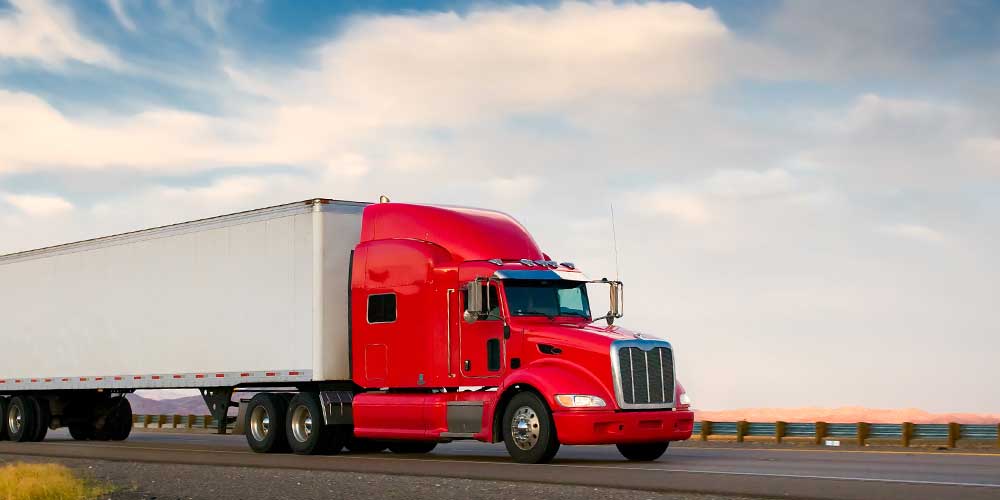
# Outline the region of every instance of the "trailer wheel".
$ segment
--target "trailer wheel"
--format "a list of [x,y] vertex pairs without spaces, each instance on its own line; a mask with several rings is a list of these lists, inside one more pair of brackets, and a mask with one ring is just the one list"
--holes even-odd
[[502,422],[502,431],[506,448],[513,459],[520,463],[545,463],[551,461],[558,451],[560,445],[557,439],[555,428],[550,411],[544,402],[532,392],[522,392],[512,397],[505,410]]
[[620,453],[627,459],[631,461],[639,461],[643,462],[654,461],[661,457],[666,451],[670,442],[663,442],[661,443],[648,443],[626,444],[620,444],[616,445]]
[[20,442],[27,442],[32,441],[37,432],[37,407],[34,402],[30,398],[22,396],[14,396],[9,403],[5,417],[9,438],[11,441]]
[[285,394],[259,393],[252,398],[247,407],[244,424],[245,434],[248,444],[252,450],[258,453],[276,453],[289,451],[285,430],[285,417],[288,406],[288,400]]
[[318,395],[314,393],[299,393],[294,397],[289,405],[286,415],[286,431],[288,443],[294,453],[306,455],[323,454],[337,454],[342,450],[349,436],[349,427],[343,425],[325,426],[322,409]]
[[74,440],[83,441],[94,439],[95,431],[92,425],[87,423],[69,424],[69,433]]
[[51,412],[48,400],[41,397],[30,397],[36,408],[35,416],[36,420],[35,434],[32,436],[31,441],[40,442],[44,440],[47,434],[51,420]]
[[133,427],[133,414],[129,400],[122,395],[116,404],[108,418],[105,425],[107,435],[110,440],[117,441],[124,441],[129,437]]
[[9,402],[6,397],[0,397],[0,441],[8,440],[7,423],[6,424],[7,417],[7,410]]
[[388,444],[389,451],[399,454],[423,454],[431,452],[439,443],[431,441],[401,441],[399,442],[393,442]]

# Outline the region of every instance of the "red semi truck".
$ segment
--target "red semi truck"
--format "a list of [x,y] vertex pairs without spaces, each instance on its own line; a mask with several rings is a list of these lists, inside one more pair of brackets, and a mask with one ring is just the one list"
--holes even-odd
[[[341,450],[427,453],[439,443],[465,439],[504,444],[516,462],[537,463],[551,461],[561,445],[615,444],[627,460],[656,460],[671,442],[690,438],[694,419],[684,389],[677,381],[671,343],[613,325],[622,316],[623,286],[619,281],[589,279],[571,263],[551,260],[522,225],[506,214],[490,210],[392,203],[372,204],[318,199],[0,257],[0,292],[6,301],[5,358],[19,360],[0,367],[0,436],[23,442],[44,438],[46,428],[69,427],[76,439],[125,439],[131,427],[131,410],[124,395],[138,389],[199,388],[223,433],[234,390],[257,393],[239,404],[238,426],[256,452],[335,453]],[[608,287],[610,312],[594,315],[587,286]],[[18,344],[21,335],[29,331],[36,337]]]

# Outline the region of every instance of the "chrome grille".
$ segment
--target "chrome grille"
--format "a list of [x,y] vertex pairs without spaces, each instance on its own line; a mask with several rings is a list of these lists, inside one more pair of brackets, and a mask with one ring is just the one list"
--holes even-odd
[[663,342],[647,341],[629,341],[612,344],[616,395],[620,407],[625,409],[636,408],[668,408],[674,406],[674,371],[672,351],[669,345]]

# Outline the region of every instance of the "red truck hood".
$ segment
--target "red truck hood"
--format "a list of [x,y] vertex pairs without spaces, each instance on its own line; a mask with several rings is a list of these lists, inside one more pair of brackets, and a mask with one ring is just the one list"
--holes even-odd
[[529,318],[518,318],[511,324],[512,328],[522,330],[524,334],[525,349],[535,350],[532,344],[547,344],[567,350],[575,350],[589,352],[607,358],[609,357],[611,342],[618,340],[634,340],[638,339],[659,340],[659,339],[618,326],[609,326],[603,323],[591,323],[560,318],[553,320],[533,317]]

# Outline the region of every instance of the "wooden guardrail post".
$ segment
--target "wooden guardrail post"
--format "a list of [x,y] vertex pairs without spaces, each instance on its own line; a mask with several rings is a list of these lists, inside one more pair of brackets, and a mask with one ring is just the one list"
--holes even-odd
[[858,446],[863,447],[866,445],[866,441],[869,436],[870,430],[870,424],[866,422],[857,422],[857,442]]
[[152,422],[152,415],[144,415],[143,420],[143,428],[149,428],[149,426]]
[[815,422],[815,439],[814,443],[817,445],[822,445],[825,437],[827,433],[827,422]]
[[909,422],[904,422],[901,427],[901,445],[904,447],[909,447],[913,434],[913,423]]
[[180,415],[173,415],[172,418],[172,426],[175,430],[176,429],[180,427],[181,417]]
[[157,428],[162,429],[166,423],[167,417],[166,415],[158,415],[157,418]]
[[712,429],[713,421],[702,421],[701,425],[700,434],[700,441],[708,441],[708,437],[712,434]]
[[947,446],[950,448],[957,448],[957,443],[960,438],[960,433],[961,431],[959,423],[952,422],[948,424],[948,437]]
[[208,429],[212,428],[213,418],[211,415],[206,415],[204,419],[204,428]]
[[749,425],[747,421],[742,420],[737,422],[736,429],[736,434],[737,442],[741,443],[745,441],[745,437],[748,433],[748,429]]
[[193,415],[187,415],[187,417],[186,428],[190,430],[191,429],[193,428],[195,420],[195,416]]
[[787,429],[787,423],[783,421],[776,421],[775,424],[775,439],[777,444],[781,444],[783,439],[785,436]]

